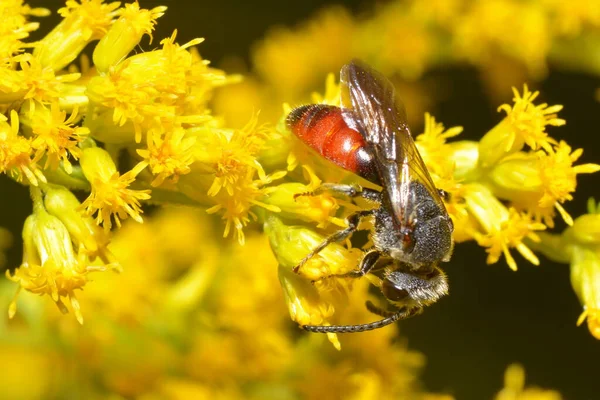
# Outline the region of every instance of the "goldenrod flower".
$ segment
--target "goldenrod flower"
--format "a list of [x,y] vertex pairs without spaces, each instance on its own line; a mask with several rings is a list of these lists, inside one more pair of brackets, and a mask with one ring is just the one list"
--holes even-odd
[[449,193],[450,201],[453,201],[456,194],[460,186],[455,175],[455,170],[459,162],[463,174],[464,163],[459,160],[453,145],[446,143],[448,138],[452,138],[462,133],[463,127],[453,127],[446,130],[442,123],[438,123],[432,115],[425,113],[425,123],[424,132],[416,137],[415,142],[426,165],[437,187]]
[[139,42],[144,34],[149,35],[152,43],[152,32],[156,23],[156,19],[163,15],[167,8],[164,6],[159,6],[150,10],[140,9],[138,1],[132,3],[126,4],[120,15],[119,19],[115,21],[108,31],[102,38],[95,48],[93,56],[94,64],[99,72],[104,72],[108,71],[109,67],[117,64],[128,55]]
[[27,38],[30,32],[38,29],[40,23],[27,21],[27,16],[31,15],[39,17],[49,15],[50,11],[44,8],[33,8],[23,4],[23,0],[4,0],[0,6],[0,21],[3,21],[0,25],[0,60],[6,60],[23,50],[21,49],[27,45],[20,40]]
[[186,49],[199,43],[203,39],[195,39],[181,46],[174,43],[176,31],[171,37],[162,41],[163,49],[139,54],[126,59],[113,68],[105,75],[93,77],[88,83],[86,93],[99,116],[106,113],[112,114],[112,123],[98,124],[93,125],[92,134],[98,129],[100,135],[104,131],[131,124],[127,129],[130,134],[124,139],[132,141],[130,135],[134,134],[135,142],[140,142],[144,131],[162,125],[175,125],[182,123],[202,123],[210,120],[204,107],[207,99],[204,95],[214,87],[225,82],[225,77],[220,71],[209,69],[204,62],[195,62],[191,54]]
[[121,227],[121,220],[129,216],[138,222],[142,222],[140,201],[150,199],[150,190],[136,190],[128,188],[142,170],[148,165],[144,162],[140,162],[131,170],[121,175],[117,170],[114,162],[106,151],[97,147],[83,149],[80,162],[84,173],[91,186],[91,194],[81,205],[88,215],[96,215],[96,221],[98,225],[103,225],[107,232],[112,226],[113,217],[117,226]]
[[39,181],[46,182],[46,178],[33,159],[31,158],[32,148],[31,140],[19,135],[19,119],[16,111],[11,110],[11,121],[9,125],[5,116],[0,114],[0,172],[9,174],[18,181],[22,181],[23,174],[32,185],[37,186]]
[[[241,129],[230,133],[224,132],[215,132],[216,139],[220,141],[217,148],[207,149],[206,148],[198,149],[197,152],[203,152],[197,156],[201,161],[214,159],[215,177],[213,182],[208,191],[209,196],[216,196],[223,188],[231,195],[238,181],[244,178],[249,169],[257,171],[259,177],[264,178],[265,173],[262,167],[256,158],[259,152],[263,147],[271,132],[268,127],[261,126],[257,126],[258,116],[254,115],[246,125]],[[205,154],[210,151],[213,154]]]
[[[28,54],[23,54],[13,58],[13,63],[18,63],[20,70],[14,70],[11,68],[0,68],[0,103],[11,103],[17,101],[30,99],[44,103],[54,101],[60,96],[60,88],[62,84],[73,81],[79,78],[80,74],[76,73],[70,74],[65,74],[57,76],[52,68],[43,66],[38,59]],[[29,106],[34,106],[36,102],[31,102]]]
[[327,193],[314,193],[320,186],[322,182],[310,167],[303,166],[304,171],[309,180],[309,184],[306,185],[294,182],[284,183],[268,188],[266,192],[267,194],[264,202],[277,207],[280,211],[283,218],[290,217],[309,222],[317,222],[317,228],[325,228],[329,223],[333,223],[339,226],[346,227],[345,222],[341,219],[335,216],[335,212],[339,207],[336,199]]
[[[388,74],[392,71],[398,71],[404,77],[410,80],[414,80],[422,75],[430,60],[434,57],[435,43],[435,37],[425,24],[409,12],[405,4],[396,2],[383,9],[370,21],[364,24],[359,31],[357,46],[362,57],[372,60],[373,65],[378,67],[383,73]],[[374,43],[371,38],[378,36],[378,40]]]
[[553,206],[557,208],[567,223],[572,225],[572,220],[560,205],[564,201],[573,199],[572,194],[575,190],[576,186],[576,175],[584,173],[593,173],[600,170],[600,165],[592,163],[574,166],[573,163],[579,159],[583,152],[583,149],[578,149],[572,152],[570,147],[563,140],[556,147],[549,151],[548,155],[542,154],[540,158],[539,165],[541,178],[543,185],[544,193],[538,204],[541,208]]
[[261,179],[253,179],[254,171],[249,169],[236,183],[231,192],[227,191],[221,191],[217,194],[212,196],[217,204],[207,209],[207,213],[221,213],[223,218],[226,222],[223,237],[227,237],[232,230],[236,236],[239,243],[244,245],[245,237],[242,229],[250,222],[250,218],[257,219],[256,215],[251,211],[251,207],[258,206],[274,212],[281,211],[278,207],[266,203],[262,200],[267,192],[265,186],[275,180],[281,179],[285,175],[285,171],[276,172]]
[[45,190],[44,205],[48,213],[58,218],[65,226],[71,238],[78,251],[84,252],[92,262],[98,256],[103,263],[117,269],[121,268],[108,248],[109,241],[109,237],[106,232],[99,227],[91,217],[84,215],[80,212],[81,204],[74,195],[70,191],[63,187],[52,185]]
[[486,134],[480,141],[480,162],[482,167],[486,168],[496,163],[503,157],[521,150],[526,143],[533,151],[542,148],[547,151],[551,151],[552,146],[557,143],[553,138],[549,137],[546,131],[546,125],[561,126],[565,124],[565,120],[558,118],[556,113],[562,109],[562,105],[549,106],[546,104],[534,105],[533,102],[540,92],[530,92],[525,84],[522,95],[513,87],[514,107],[506,104],[500,106],[497,110],[506,112],[507,116],[495,127]]
[[[268,236],[274,253],[279,263],[279,278],[289,310],[292,319],[301,325],[324,325],[328,324],[336,309],[344,306],[347,302],[348,281],[330,278],[334,274],[343,274],[356,268],[360,251],[351,251],[336,243],[332,243],[305,263],[297,272],[293,271],[304,257],[325,240],[324,236],[318,234],[309,229],[298,226],[287,226],[279,219],[272,215],[267,217],[265,224],[265,232]],[[328,335],[334,346],[339,347],[339,343],[335,334]]]
[[20,285],[9,309],[9,317],[13,317],[16,312],[16,298],[22,288],[36,294],[48,294],[64,314],[69,311],[61,299],[67,297],[78,321],[83,324],[83,319],[78,301],[75,295],[75,290],[84,288],[88,280],[87,273],[94,271],[103,271],[106,267],[89,265],[85,254],[81,252],[77,253],[73,248],[71,238],[65,225],[56,217],[51,215],[45,210],[39,189],[32,189],[32,194],[34,201],[34,213],[26,219],[23,229],[23,236],[24,248],[23,261],[20,267],[16,269],[12,275],[7,271],[7,277]]
[[196,141],[196,136],[186,135],[185,129],[180,126],[178,126],[164,133],[161,129],[152,130],[147,133],[147,149],[138,149],[137,152],[148,164],[152,174],[156,176],[152,182],[152,186],[159,186],[163,183],[165,179],[170,178],[173,183],[176,183],[179,177],[190,172],[190,165],[195,161],[193,148]]
[[489,175],[494,193],[500,198],[510,200],[514,206],[521,210],[526,210],[549,227],[553,227],[554,208],[558,211],[567,224],[572,225],[572,218],[560,204],[572,198],[572,193],[576,190],[576,174],[587,173],[592,173],[600,170],[600,164],[586,164],[573,166],[573,163],[582,155],[582,148],[571,152],[571,147],[562,141],[547,151],[539,151],[527,154],[519,152],[498,162]]
[[[546,57],[549,52],[552,38],[549,23],[544,14],[544,9],[534,2],[523,3],[510,0],[492,0],[483,2],[473,2],[467,6],[466,12],[461,13],[461,17],[453,25],[453,49],[461,56],[477,65],[486,66],[493,62],[498,50],[516,60],[521,62],[527,67],[531,74],[539,76],[546,72]],[[514,14],[521,17],[517,20],[513,19]]]
[[600,206],[591,198],[588,203],[588,213],[576,218],[572,225],[565,230],[561,235],[545,234],[540,235],[541,241],[535,248],[550,258],[560,263],[571,263],[571,283],[575,292],[583,306],[583,311],[577,322],[578,326],[586,320],[590,333],[596,338],[600,340]]
[[32,137],[31,146],[34,151],[34,160],[40,160],[45,157],[45,164],[44,169],[49,168],[54,169],[58,168],[60,162],[67,173],[72,173],[72,166],[69,160],[69,155],[76,160],[80,157],[81,151],[78,145],[89,133],[89,129],[82,127],[77,127],[73,126],[78,120],[78,110],[76,107],[68,118],[66,116],[67,113],[61,110],[58,103],[54,102],[49,109],[43,106],[34,107],[33,111],[27,112],[21,118],[21,122],[26,127]]
[[58,10],[63,19],[46,37],[37,43],[33,54],[43,67],[49,67],[55,70],[60,70],[73,61],[91,41],[100,39],[107,31],[116,16],[120,14],[119,2],[103,4],[103,0],[68,0],[65,7]]
[[539,243],[540,240],[535,231],[546,229],[546,226],[540,223],[535,223],[529,215],[519,213],[511,208],[508,216],[499,220],[500,224],[499,228],[495,229],[484,235],[476,234],[475,237],[479,245],[485,247],[488,254],[487,263],[492,264],[497,262],[502,254],[505,256],[508,265],[513,271],[517,271],[517,266],[509,251],[509,248],[515,247],[523,257],[535,265],[539,265],[539,259],[525,244],[523,239],[528,238]]
[[[307,87],[319,81],[323,75],[336,70],[353,56],[351,45],[355,34],[355,21],[344,8],[333,7],[319,12],[312,22],[303,25],[295,31],[281,28],[271,31],[257,48],[254,55],[254,65],[261,76],[270,83],[273,90],[282,95],[289,101],[298,97],[298,93],[305,91]],[[327,37],[327,46],[319,46],[315,45]]]

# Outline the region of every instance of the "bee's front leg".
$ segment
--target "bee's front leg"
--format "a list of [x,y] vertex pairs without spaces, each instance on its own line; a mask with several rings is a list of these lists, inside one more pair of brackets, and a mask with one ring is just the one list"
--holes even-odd
[[330,244],[344,240],[357,230],[359,223],[362,218],[373,214],[374,210],[363,210],[352,214],[346,220],[348,227],[342,230],[336,232],[328,237],[314,249],[304,258],[300,262],[298,265],[293,268],[294,273],[298,273],[299,269],[310,259],[321,251]]

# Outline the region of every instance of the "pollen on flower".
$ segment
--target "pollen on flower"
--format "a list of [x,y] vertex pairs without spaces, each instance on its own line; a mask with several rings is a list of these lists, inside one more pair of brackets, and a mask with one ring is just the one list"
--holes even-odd
[[138,174],[147,166],[147,162],[140,162],[131,170],[121,175],[109,155],[104,150],[97,148],[89,148],[82,151],[81,164],[84,173],[91,185],[91,192],[89,196],[81,205],[88,215],[96,215],[96,221],[98,225],[103,225],[106,231],[111,229],[113,216],[117,226],[121,227],[121,220],[129,216],[138,222],[142,222],[140,201],[150,199],[150,190],[139,190],[129,189],[129,185],[133,182]]
[[175,125],[179,123],[203,123],[211,120],[206,111],[206,94],[214,87],[226,82],[224,74],[220,71],[208,68],[205,62],[195,63],[190,52],[186,51],[187,47],[200,43],[202,39],[195,39],[182,46],[174,44],[175,33],[171,38],[163,40],[163,49],[134,55],[108,71],[106,75],[93,77],[88,84],[86,93],[91,104],[112,112],[114,124],[120,127],[131,121],[135,130],[135,141],[139,143],[142,139],[143,131],[157,128],[157,125]]
[[0,68],[0,102],[10,102],[18,100],[32,99],[41,102],[47,102],[55,100],[59,97],[59,89],[61,84],[73,81],[79,78],[81,74],[75,73],[56,76],[52,68],[42,66],[38,60],[29,54],[24,54],[14,57],[12,61],[20,65],[20,70],[14,70],[6,68]]
[[164,133],[159,129],[148,132],[147,137],[147,149],[138,149],[137,152],[148,164],[152,173],[155,177],[151,184],[154,186],[159,186],[163,183],[165,179],[170,178],[173,183],[177,182],[179,176],[186,174],[190,172],[190,165],[195,161],[193,148],[196,141],[196,136],[186,136],[186,131],[181,127],[177,127]]
[[67,119],[66,112],[60,110],[58,103],[54,102],[49,110],[42,106],[37,108],[29,115],[33,136],[31,145],[35,152],[34,159],[39,160],[46,155],[46,168],[56,169],[61,160],[66,172],[71,173],[72,167],[69,161],[69,154],[77,160],[82,152],[77,145],[89,134],[89,129],[84,127],[76,127],[72,125],[77,121],[78,111],[76,107]]
[[479,245],[487,248],[488,255],[487,264],[495,264],[503,253],[505,257],[508,265],[513,271],[517,271],[517,265],[509,250],[511,248],[516,248],[521,255],[530,262],[535,265],[539,265],[539,260],[535,254],[523,243],[524,238],[528,238],[536,242],[540,240],[535,231],[545,230],[546,226],[540,223],[535,223],[528,214],[520,213],[511,208],[507,220],[502,222],[499,229],[490,232],[486,234],[482,234],[476,233],[475,238]]
[[252,179],[255,171],[248,169],[245,177],[236,180],[235,186],[230,186],[231,190],[217,192],[214,196],[214,201],[218,204],[206,210],[209,214],[221,212],[226,224],[223,237],[227,237],[233,229],[239,243],[243,245],[245,242],[245,237],[243,229],[250,221],[251,218],[256,219],[256,215],[250,210],[252,206],[257,206],[262,207],[273,212],[279,212],[280,208],[266,203],[260,200],[265,196],[265,190],[264,185],[281,178],[287,173],[284,171],[276,172],[261,179],[256,180]]
[[507,114],[505,121],[509,124],[514,141],[526,143],[531,149],[536,150],[542,148],[547,151],[551,151],[552,147],[556,142],[553,138],[549,137],[546,131],[546,126],[561,126],[565,124],[565,120],[557,117],[557,113],[564,107],[561,105],[548,106],[547,104],[534,105],[533,102],[539,94],[539,91],[531,92],[525,84],[522,96],[515,87],[513,89],[514,99],[513,97],[514,105],[502,104],[497,111],[503,111]]
[[11,110],[11,121],[10,125],[6,122],[7,118],[0,114],[0,173],[8,173],[20,182],[24,175],[32,185],[37,186],[38,181],[47,182],[45,177],[31,156],[32,148],[31,140],[19,135],[19,119],[16,111]]
[[[269,128],[263,126],[257,127],[258,116],[254,115],[248,123],[242,129],[234,131],[229,137],[217,133],[219,141],[219,148],[209,150],[219,153],[218,159],[215,164],[215,178],[208,192],[209,196],[215,196],[224,188],[231,197],[239,180],[247,179],[248,170],[256,171],[261,179],[265,178],[265,173],[262,167],[256,158],[258,153],[263,147],[271,132]],[[199,155],[200,160],[203,157]]]

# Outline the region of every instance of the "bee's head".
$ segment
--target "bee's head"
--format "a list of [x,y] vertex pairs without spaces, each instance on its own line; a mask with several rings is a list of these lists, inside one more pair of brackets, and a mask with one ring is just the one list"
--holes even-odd
[[387,274],[381,285],[381,292],[390,303],[399,308],[421,308],[435,302],[441,297],[448,293],[448,285],[446,276],[442,270],[436,266],[431,266],[417,270],[411,269],[408,265],[406,269],[401,268]]

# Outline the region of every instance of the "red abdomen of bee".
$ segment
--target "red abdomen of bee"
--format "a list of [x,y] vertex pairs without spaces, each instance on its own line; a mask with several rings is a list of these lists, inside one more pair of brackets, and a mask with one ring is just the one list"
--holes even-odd
[[314,104],[298,107],[291,111],[286,120],[288,127],[295,135],[325,158],[346,169],[378,184],[378,178],[374,169],[372,154],[368,150],[363,136],[357,131],[347,125],[342,116],[342,110],[338,107],[321,104]]

